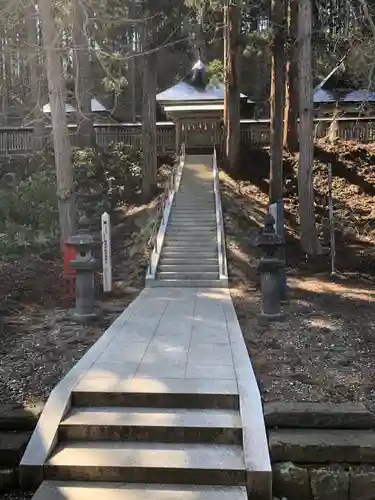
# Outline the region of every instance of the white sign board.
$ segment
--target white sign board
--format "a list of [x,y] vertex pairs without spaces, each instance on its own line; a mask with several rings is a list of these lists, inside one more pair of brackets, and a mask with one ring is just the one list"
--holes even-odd
[[112,274],[111,251],[111,239],[110,220],[110,215],[106,212],[102,214],[101,221],[102,247],[103,276],[103,288],[104,292],[112,292]]
[[277,203],[272,203],[274,204],[270,204],[268,208],[270,215],[272,215],[274,219],[274,230],[277,235],[277,226],[278,218]]

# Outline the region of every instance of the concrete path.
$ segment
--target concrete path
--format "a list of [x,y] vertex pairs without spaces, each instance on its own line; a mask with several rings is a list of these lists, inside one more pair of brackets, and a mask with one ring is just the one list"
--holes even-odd
[[166,289],[147,289],[143,291],[136,311],[127,321],[81,381],[77,388],[84,390],[91,387],[107,389],[133,377],[147,377],[181,379],[211,379],[236,380],[225,312],[222,301],[227,296],[227,292],[219,290],[201,290],[193,288],[181,289]]

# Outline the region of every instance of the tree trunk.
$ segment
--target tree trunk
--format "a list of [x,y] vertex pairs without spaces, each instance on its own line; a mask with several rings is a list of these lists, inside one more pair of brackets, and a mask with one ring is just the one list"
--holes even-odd
[[206,45],[204,32],[205,10],[205,5],[203,1],[202,4],[197,11],[195,27],[195,32],[197,52],[198,58],[205,63],[207,63]]
[[44,49],[51,109],[52,128],[56,169],[57,185],[57,191],[61,237],[61,241],[65,242],[67,238],[76,232],[76,217],[75,194],[71,153],[71,147],[68,135],[67,119],[65,109],[64,90],[63,71],[60,54],[59,39],[56,35],[56,27],[54,23],[54,10],[51,0],[39,0],[39,8],[42,24],[43,45]]
[[157,85],[156,78],[156,56],[153,52],[147,53],[149,43],[145,43],[146,39],[152,42],[152,29],[146,30],[145,28],[142,33],[143,43],[143,49],[145,53],[143,63],[143,88],[142,111],[142,138],[143,156],[142,179],[142,190],[145,201],[150,200],[156,190],[157,184],[157,161],[156,138],[156,89]]
[[300,149],[298,179],[299,203],[300,231],[301,246],[308,255],[315,255],[321,253],[321,246],[318,237],[315,222],[314,203],[313,180],[313,115],[311,57],[311,39],[312,21],[311,0],[299,0],[298,27],[299,57],[299,109],[300,113],[299,138]]
[[285,57],[284,52],[285,30],[285,5],[283,0],[272,0],[271,5],[271,18],[273,34],[272,51],[271,83],[270,102],[270,121],[271,125],[270,134],[270,174],[269,195],[270,203],[274,203],[282,200],[283,196],[283,118],[285,82]]
[[3,44],[3,55],[4,60],[3,69],[3,94],[2,98],[3,106],[2,113],[3,111],[3,125],[6,126],[8,125],[9,116],[10,100],[10,92],[11,84],[10,86],[11,76],[11,59],[10,42],[11,38],[8,29],[5,29],[5,34]]
[[288,60],[286,70],[286,102],[285,109],[284,132],[284,147],[293,152],[298,151],[298,48],[297,41],[298,19],[298,0],[289,0],[288,25],[289,38],[288,51]]
[[224,128],[226,136],[226,158],[229,169],[233,171],[238,168],[240,147],[240,109],[239,68],[239,50],[240,10],[236,0],[229,0],[229,4],[227,5],[226,50],[225,75],[226,95],[224,116],[226,121]]
[[43,111],[42,90],[44,78],[44,72],[41,63],[41,59],[40,48],[37,34],[38,24],[37,14],[34,3],[30,3],[27,9],[27,32],[28,54],[28,67],[30,79],[29,105],[33,115],[33,127],[32,148],[34,152],[40,152],[46,147],[47,133],[45,123],[45,117]]
[[89,54],[89,40],[88,31],[89,29],[87,17],[81,0],[73,0],[73,17],[72,30],[73,52],[73,64],[75,79],[75,95],[79,144],[83,147],[96,147],[95,133],[91,105],[90,65]]
[[228,6],[226,2],[224,5],[224,15],[223,13],[224,26],[223,31],[224,35],[223,46],[223,57],[224,65],[223,63],[224,77],[224,99],[223,122],[224,123],[223,130],[223,139],[224,151],[226,155],[226,141],[227,131],[228,117],[229,97],[228,88],[229,88],[227,79],[228,75],[228,57],[229,49],[228,22]]

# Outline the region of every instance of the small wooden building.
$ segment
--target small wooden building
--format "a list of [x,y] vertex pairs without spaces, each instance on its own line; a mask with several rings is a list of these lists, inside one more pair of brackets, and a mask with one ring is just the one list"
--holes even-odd
[[314,90],[313,100],[314,102],[315,115],[318,117],[330,116],[328,117],[339,116],[343,116],[347,117],[354,116],[372,116],[375,111],[375,93],[369,90],[361,88],[354,84],[345,63],[344,57],[337,66],[320,83]]
[[[96,123],[115,123],[119,122],[113,117],[113,115],[110,110],[107,110],[103,104],[96,98],[91,98],[91,112],[93,116]],[[66,102],[65,106],[65,110],[68,118],[68,123],[76,123],[76,114],[77,112],[74,103]],[[48,103],[43,106],[43,113],[46,115],[50,115],[51,111],[50,103]]]
[[[209,83],[205,66],[202,61],[198,61],[184,80],[157,95],[157,101],[165,114],[167,119],[171,119],[175,123],[176,131],[176,152],[183,141],[187,147],[206,147],[221,143],[223,113],[224,109],[224,84],[213,85]],[[250,113],[255,103],[249,100],[245,95],[241,93],[241,109]]]

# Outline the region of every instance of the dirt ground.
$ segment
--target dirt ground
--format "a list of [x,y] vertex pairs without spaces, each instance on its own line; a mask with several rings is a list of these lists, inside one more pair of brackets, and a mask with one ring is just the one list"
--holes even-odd
[[332,162],[334,178],[333,189],[335,207],[337,250],[337,277],[330,277],[330,256],[324,256],[308,261],[301,250],[297,237],[298,230],[295,167],[295,158],[288,156],[284,159],[286,182],[285,196],[286,218],[288,295],[283,307],[284,321],[266,323],[260,319],[260,295],[257,265],[260,253],[254,245],[266,211],[269,156],[267,151],[247,155],[248,160],[245,167],[233,177],[222,172],[222,190],[232,296],[262,392],[264,400],[354,402],[362,402],[375,412],[375,319],[374,315],[375,291],[375,189],[374,148],[348,144],[337,145],[333,147],[321,144],[317,150],[314,181],[315,197],[317,201],[317,220],[321,238],[326,238],[326,161]]

